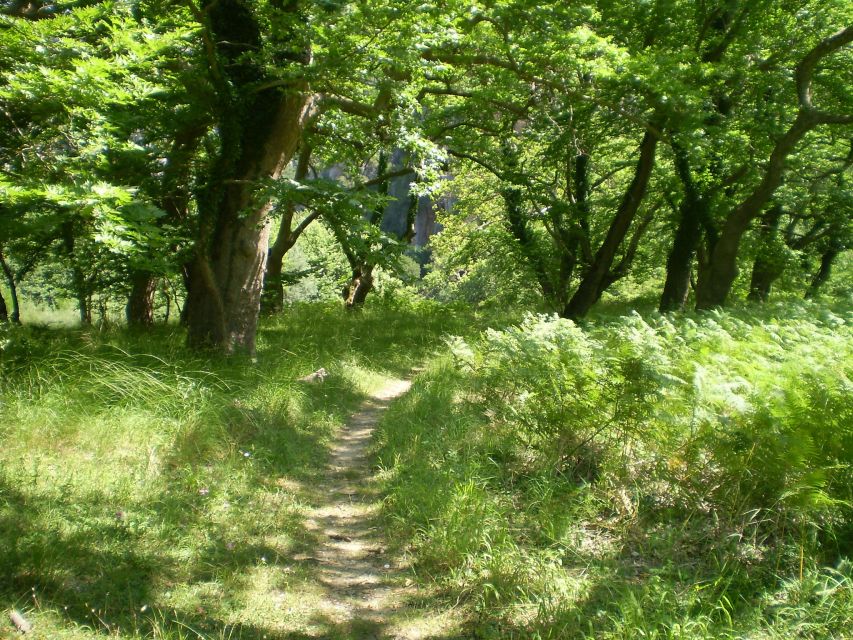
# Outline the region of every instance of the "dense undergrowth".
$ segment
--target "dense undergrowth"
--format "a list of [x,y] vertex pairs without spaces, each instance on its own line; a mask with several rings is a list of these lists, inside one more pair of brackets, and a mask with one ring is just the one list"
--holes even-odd
[[[248,359],[203,359],[185,350],[182,330],[162,327],[141,335],[117,329],[103,332],[23,327],[0,336],[0,610],[18,608],[34,621],[38,638],[140,637],[167,638],[277,638],[285,629],[323,634],[324,621],[299,620],[300,600],[323,599],[325,594],[313,578],[314,566],[292,560],[316,546],[315,534],[304,528],[304,507],[317,476],[323,473],[329,440],[353,409],[387,377],[399,377],[433,353],[445,332],[458,333],[475,324],[470,313],[460,318],[446,309],[424,304],[396,311],[375,307],[350,315],[335,305],[299,305],[264,325],[256,363]],[[330,374],[322,384],[305,384],[296,379],[324,366]]]
[[788,304],[752,310],[678,317],[626,315],[583,328],[551,317],[533,316],[504,331],[488,330],[473,340],[453,339],[449,354],[435,361],[384,420],[376,451],[388,494],[384,511],[399,544],[410,544],[419,579],[466,603],[475,613],[477,638],[853,638],[853,381],[853,314],[807,305]]
[[[309,560],[317,535],[304,527],[304,515],[336,429],[373,388],[430,360],[409,394],[392,406],[377,436],[376,453],[392,540],[410,551],[420,585],[471,615],[471,637],[596,639],[631,638],[847,638],[853,625],[853,348],[851,311],[790,303],[742,311],[670,317],[632,314],[599,319],[585,327],[534,314],[502,331],[469,312],[428,304],[392,309],[375,306],[353,315],[327,305],[297,305],[264,326],[257,359],[205,359],[186,351],[178,328],[159,328],[150,333],[20,328],[0,335],[0,609],[18,608],[36,622],[38,637],[86,639],[101,636],[167,638],[331,637],[329,621],[300,619],[306,601],[326,599]],[[296,381],[321,366],[331,373],[321,386]]]

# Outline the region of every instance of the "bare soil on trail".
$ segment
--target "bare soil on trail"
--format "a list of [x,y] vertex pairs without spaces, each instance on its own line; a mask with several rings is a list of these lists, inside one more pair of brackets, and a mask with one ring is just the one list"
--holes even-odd
[[314,496],[306,525],[321,541],[311,557],[298,558],[315,565],[316,577],[324,592],[321,615],[327,622],[326,629],[317,637],[359,640],[386,639],[410,640],[448,638],[460,638],[458,615],[453,611],[437,611],[427,607],[410,581],[403,560],[388,555],[378,518],[380,500],[368,461],[368,453],[375,425],[393,400],[409,390],[411,381],[394,379],[363,405],[360,411],[351,418],[334,442],[326,477],[311,491]]

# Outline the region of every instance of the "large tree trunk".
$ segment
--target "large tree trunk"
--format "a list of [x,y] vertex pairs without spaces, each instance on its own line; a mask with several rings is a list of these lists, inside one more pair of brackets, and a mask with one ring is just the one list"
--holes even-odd
[[799,104],[798,114],[788,130],[776,143],[770,155],[768,164],[760,182],[745,200],[730,213],[726,220],[719,238],[710,252],[708,264],[700,270],[696,293],[697,299],[697,309],[707,309],[724,305],[738,274],[737,259],[741,240],[751,223],[761,212],[767,202],[781,183],[787,158],[796,146],[809,131],[822,124],[853,124],[853,115],[837,115],[821,112],[814,107],[812,99],[812,79],[814,71],[823,59],[853,41],[853,25],[837,32],[821,41],[807,53],[797,66],[794,76]]
[[5,299],[2,294],[2,291],[0,291],[0,322],[6,323],[9,319],[8,314],[8,310],[7,305]]
[[[219,86],[220,149],[205,191],[199,202],[200,222],[188,293],[188,344],[195,348],[210,348],[228,354],[236,351],[254,354],[263,278],[268,252],[270,202],[256,196],[264,180],[277,178],[294,153],[310,108],[310,102],[301,85],[280,86],[259,89],[257,85],[266,78],[262,64],[249,55],[263,48],[263,40],[257,21],[242,0],[221,0],[209,6],[210,39],[218,54],[211,74],[223,80]],[[297,11],[297,3],[290,2],[285,11]]]
[[751,223],[760,213],[782,181],[786,158],[793,150],[796,145],[817,123],[808,113],[801,111],[790,128],[774,147],[767,169],[760,183],[746,199],[730,213],[714,246],[710,252],[708,264],[699,272],[696,295],[697,300],[696,307],[701,310],[725,305],[727,299],[738,273],[737,260],[741,240]]
[[823,253],[821,257],[821,263],[819,268],[812,280],[805,294],[805,299],[812,299],[816,296],[820,289],[826,282],[830,278],[833,264],[835,260],[842,251],[836,246],[832,246]]
[[611,223],[606,236],[584,276],[577,290],[563,311],[564,317],[575,319],[583,318],[599,298],[603,290],[602,285],[610,272],[615,256],[627,233],[645,195],[655,162],[655,152],[659,137],[657,133],[647,129],[640,146],[640,155],[632,181]]
[[154,274],[148,271],[135,271],[131,277],[132,287],[125,310],[128,326],[139,328],[152,326],[154,322],[154,299],[157,283],[157,279]]

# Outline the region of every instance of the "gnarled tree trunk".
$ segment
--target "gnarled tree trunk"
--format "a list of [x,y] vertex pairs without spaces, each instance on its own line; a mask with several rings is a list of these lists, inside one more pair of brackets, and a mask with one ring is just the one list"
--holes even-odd
[[[209,30],[206,35],[215,51],[215,59],[211,61],[211,75],[217,81],[220,148],[203,195],[199,200],[200,222],[195,255],[189,274],[188,309],[188,344],[195,348],[210,348],[226,353],[254,353],[263,277],[268,253],[270,202],[259,194],[264,180],[277,178],[294,153],[311,106],[303,86],[297,82],[282,87],[277,81],[267,88],[261,86],[266,77],[262,61],[251,57],[265,45],[257,20],[243,0],[220,0],[208,7]],[[291,1],[279,10],[295,15],[298,10],[297,2]],[[293,35],[291,46],[297,42],[295,25],[292,34],[276,34],[280,38]],[[308,50],[302,50],[299,61],[308,63]]]
[[819,111],[812,103],[812,79],[814,71],[822,59],[853,41],[853,25],[822,40],[796,65],[795,80],[799,104],[797,116],[787,131],[775,144],[760,182],[744,201],[732,210],[725,222],[719,237],[710,252],[708,264],[700,270],[696,293],[698,309],[707,309],[724,305],[738,274],[737,259],[741,240],[751,223],[760,213],[782,181],[787,157],[808,132],[822,124],[853,124],[853,115],[835,115]]
[[699,273],[696,295],[696,308],[702,310],[724,305],[738,273],[737,260],[741,240],[751,223],[759,214],[782,180],[786,158],[793,150],[795,146],[818,122],[805,112],[801,111],[792,125],[786,133],[777,143],[771,155],[768,167],[762,180],[749,197],[733,210],[726,220],[719,237],[709,255],[709,261]]

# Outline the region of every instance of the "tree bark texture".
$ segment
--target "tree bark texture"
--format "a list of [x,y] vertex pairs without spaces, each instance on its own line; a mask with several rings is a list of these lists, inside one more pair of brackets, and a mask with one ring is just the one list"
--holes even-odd
[[[211,63],[211,75],[218,80],[220,150],[212,168],[207,187],[199,200],[200,222],[195,256],[190,271],[190,283],[187,302],[188,344],[195,348],[210,348],[228,354],[235,352],[254,353],[263,277],[268,254],[270,202],[258,193],[264,180],[278,178],[295,151],[311,106],[303,86],[295,82],[285,87],[257,88],[266,79],[261,62],[252,60],[251,54],[264,46],[260,28],[248,7],[241,0],[221,0],[209,6],[209,39],[215,55]],[[296,11],[296,3],[292,2],[283,10]]]

